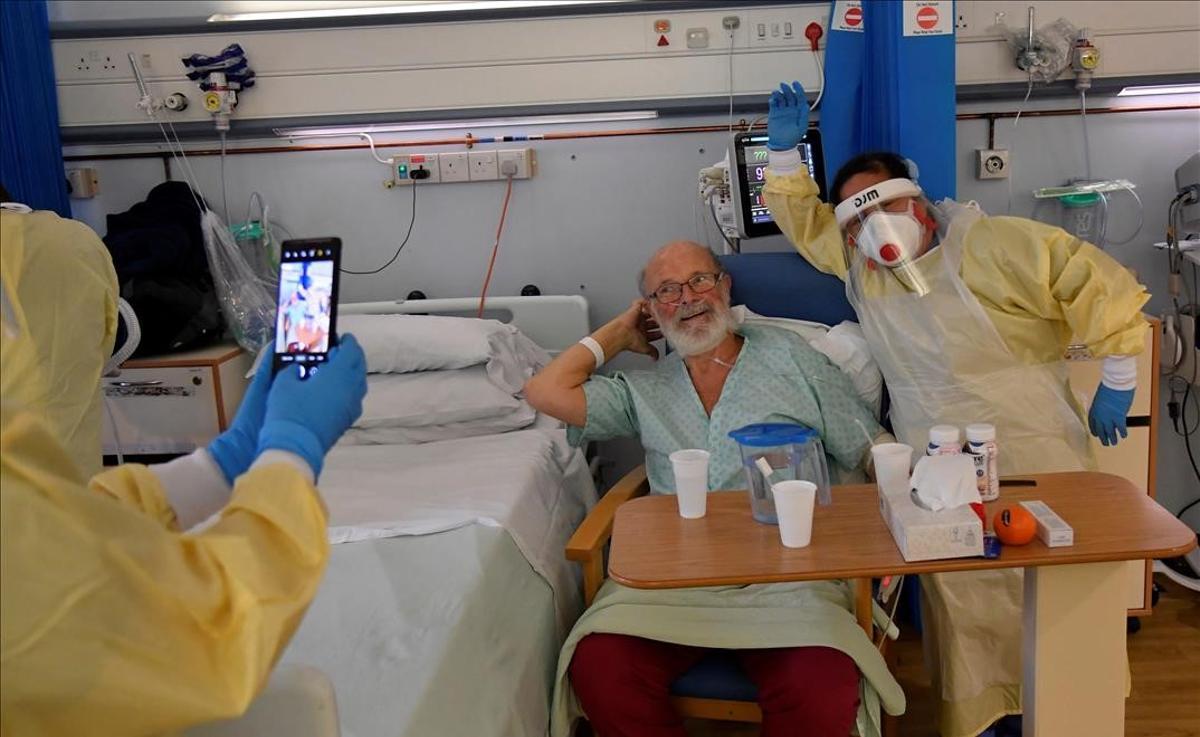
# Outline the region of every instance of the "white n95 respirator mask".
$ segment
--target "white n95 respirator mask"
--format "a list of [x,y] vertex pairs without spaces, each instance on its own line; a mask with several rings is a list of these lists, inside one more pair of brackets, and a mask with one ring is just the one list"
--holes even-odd
[[874,211],[865,218],[861,229],[855,239],[855,243],[864,256],[884,266],[894,267],[903,261],[912,260],[919,252],[922,235],[922,226],[913,213],[911,203],[909,210],[905,212]]
[[[835,207],[835,216],[844,236],[848,247],[857,249],[870,260],[883,266],[894,267],[908,260],[915,259],[919,253],[923,234],[923,226],[916,214],[913,200],[922,194],[921,189],[909,179],[895,178],[880,182],[848,197]],[[906,207],[900,208],[904,200],[908,201]]]

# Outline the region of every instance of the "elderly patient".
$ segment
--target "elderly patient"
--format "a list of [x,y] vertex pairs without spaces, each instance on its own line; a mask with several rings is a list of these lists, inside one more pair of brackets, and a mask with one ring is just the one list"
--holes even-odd
[[[651,257],[640,277],[641,300],[590,336],[599,348],[584,341],[566,350],[527,384],[527,399],[535,408],[569,423],[573,443],[635,435],[645,448],[648,477],[653,493],[672,493],[673,477],[668,454],[684,447],[710,450],[709,489],[744,488],[739,451],[728,432],[754,422],[796,422],[817,429],[836,469],[860,469],[870,448],[867,439],[884,433],[843,374],[799,337],[783,329],[737,324],[730,310],[730,280],[708,248],[683,241],[666,244]],[[757,686],[763,717],[763,735],[849,735],[860,710],[860,671],[867,677],[870,706],[878,693],[890,713],[903,709],[903,696],[850,612],[852,598],[844,582],[823,582],[665,591],[635,591],[609,581],[575,628],[563,649],[552,733],[567,734],[580,706],[600,736],[684,735],[682,722],[669,701],[669,685],[714,648],[734,650],[743,668]],[[664,335],[675,351],[650,370],[594,376],[600,362],[627,350],[659,358],[651,342]],[[859,720],[859,733],[874,734],[875,719]],[[569,675],[576,703],[562,676]]]

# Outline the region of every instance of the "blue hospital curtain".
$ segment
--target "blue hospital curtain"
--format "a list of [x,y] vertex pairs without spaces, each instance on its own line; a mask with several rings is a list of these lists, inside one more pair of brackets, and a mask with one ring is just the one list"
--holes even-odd
[[0,181],[15,199],[35,209],[52,210],[64,217],[71,217],[66,187],[58,117],[55,80],[50,42],[47,8],[44,0],[2,0],[0,4]]
[[820,116],[827,168],[831,175],[854,154],[875,150],[891,150],[915,161],[919,169],[919,183],[932,200],[956,196],[956,121],[954,6],[952,0],[839,0],[832,3],[829,39],[826,52],[827,85]]

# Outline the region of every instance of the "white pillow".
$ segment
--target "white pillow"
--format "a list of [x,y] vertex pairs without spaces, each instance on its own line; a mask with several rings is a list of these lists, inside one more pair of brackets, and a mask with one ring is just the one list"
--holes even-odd
[[372,444],[389,445],[414,444],[509,432],[524,429],[533,425],[538,416],[535,410],[525,402],[520,402],[517,408],[502,415],[446,424],[427,425],[411,427],[394,426],[390,427],[351,427],[338,443],[349,445],[368,445]]
[[861,328],[857,323],[845,321],[832,328],[820,323],[802,320],[761,316],[751,311],[742,304],[731,308],[738,322],[778,327],[794,333],[806,340],[814,349],[825,355],[851,379],[856,391],[878,418],[881,406],[883,382],[881,373],[873,357]]
[[339,331],[354,334],[365,352],[369,373],[402,373],[461,368],[486,364],[489,376],[500,386],[517,394],[530,376],[549,362],[550,356],[513,326],[494,320],[428,315],[346,315],[339,318]]
[[511,392],[498,386],[489,377],[484,365],[467,368],[402,374],[377,374],[368,376],[368,390],[363,402],[363,413],[353,426],[360,428],[397,427],[414,427],[445,424],[496,417],[511,413],[524,403]]

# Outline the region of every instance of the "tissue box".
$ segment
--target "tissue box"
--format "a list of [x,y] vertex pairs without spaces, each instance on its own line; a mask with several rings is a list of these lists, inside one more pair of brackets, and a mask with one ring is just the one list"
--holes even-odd
[[969,505],[947,510],[932,512],[917,506],[908,492],[884,492],[879,493],[881,514],[906,562],[977,556],[983,556],[983,526],[979,517]]

